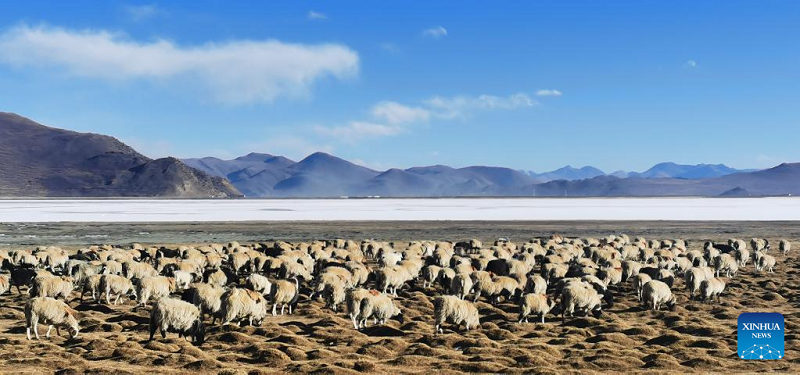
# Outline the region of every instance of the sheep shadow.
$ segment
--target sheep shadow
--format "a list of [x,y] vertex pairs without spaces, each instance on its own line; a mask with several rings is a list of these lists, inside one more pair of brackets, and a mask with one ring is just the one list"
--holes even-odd
[[98,312],[104,314],[111,314],[115,312],[115,310],[108,306],[100,304],[81,304],[77,306],[76,305],[75,310],[81,312],[85,312],[89,311]]

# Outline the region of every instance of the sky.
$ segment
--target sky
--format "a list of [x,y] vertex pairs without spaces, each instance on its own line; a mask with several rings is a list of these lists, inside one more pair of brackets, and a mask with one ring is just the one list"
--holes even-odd
[[49,126],[112,135],[151,157],[235,157],[255,151],[299,159],[320,150],[375,169],[440,164],[455,166],[490,165],[541,172],[564,166],[592,165],[606,171],[625,170],[642,171],[659,162],[724,163],[737,168],[763,168],[800,159],[800,1],[562,1],[510,2],[296,1],[254,2],[215,1],[165,2],[26,1],[5,3],[0,14],[0,111],[13,112]]

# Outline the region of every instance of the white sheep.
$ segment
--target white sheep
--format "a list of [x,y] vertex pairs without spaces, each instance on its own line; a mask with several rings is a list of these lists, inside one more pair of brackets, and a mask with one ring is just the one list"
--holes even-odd
[[111,304],[111,300],[112,296],[116,295],[113,305],[116,305],[121,297],[121,296],[131,294],[133,295],[133,299],[136,299],[137,293],[130,279],[118,275],[108,274],[106,275],[101,275],[99,283],[99,292],[98,299],[105,293],[107,304]]
[[396,266],[391,267],[385,267],[381,268],[376,271],[376,287],[384,293],[390,292],[393,296],[397,297],[397,289],[403,285],[413,277],[411,275],[406,267]]
[[192,337],[195,345],[201,345],[204,341],[204,336],[205,330],[199,309],[195,306],[187,302],[177,299],[166,297],[158,300],[150,313],[149,330],[150,335],[148,341],[152,341],[156,330],[160,330],[162,338],[166,338],[167,331],[179,333],[179,337]]
[[441,271],[442,267],[435,265],[427,265],[422,269],[423,283],[423,288],[427,288],[433,285],[433,284],[437,279]]
[[255,322],[258,326],[266,316],[267,310],[267,303],[264,297],[260,293],[247,289],[233,288],[223,293],[221,297],[221,305],[218,314],[223,324],[230,324],[235,320],[247,319],[250,326]]
[[60,335],[59,327],[64,327],[72,330],[71,335],[72,338],[77,337],[79,330],[78,322],[76,318],[77,313],[65,303],[49,297],[36,297],[31,299],[26,303],[24,311],[26,322],[26,336],[29,341],[31,338],[31,329],[33,329],[36,339],[39,340],[38,323],[48,324],[48,329],[45,337],[49,338],[51,330],[55,325],[58,335]]
[[397,317],[397,320],[402,324],[404,321],[402,313],[391,298],[386,294],[371,294],[371,293],[364,296],[360,303],[359,314],[357,318],[358,326],[362,328],[366,327],[366,320],[372,317],[377,321],[377,324],[385,324],[389,318]]
[[758,272],[765,271],[769,273],[774,273],[773,269],[776,263],[776,259],[773,256],[759,252],[756,254],[762,254],[756,258],[758,259],[757,263],[757,267],[756,269]]
[[785,239],[781,239],[779,243],[779,248],[780,252],[784,255],[788,254],[789,251],[791,251],[791,242]]
[[375,290],[368,290],[361,288],[356,289],[351,289],[346,292],[346,304],[348,311],[348,313],[353,323],[355,329],[358,329],[358,322],[357,318],[360,312],[360,307],[361,301],[369,295],[377,295],[379,292]]
[[58,276],[38,276],[34,278],[30,292],[31,296],[36,297],[45,297],[62,298],[67,301],[74,288],[72,277],[66,276],[56,277]]
[[200,309],[201,315],[206,314],[210,314],[212,317],[212,323],[215,321],[221,308],[221,298],[225,290],[221,287],[215,285],[204,283],[196,283],[191,285],[187,292],[191,298],[192,303]]
[[602,312],[602,297],[593,286],[586,282],[578,281],[566,283],[561,294],[562,322],[566,322],[566,316],[572,316],[576,310],[582,311],[586,313],[591,312],[596,318],[600,316]]
[[459,299],[464,299],[471,291],[473,287],[473,282],[471,277],[467,274],[459,273],[453,278],[451,283],[450,292],[454,295],[459,297]]
[[145,306],[150,297],[157,299],[168,296],[176,290],[176,286],[175,279],[173,278],[161,276],[151,276],[140,279],[136,289],[136,294],[138,297],[138,305]]
[[709,300],[709,299],[713,301],[714,297],[716,297],[718,302],[720,301],[720,295],[724,290],[726,285],[724,280],[717,278],[711,278],[702,280],[700,288],[700,294],[704,301]]
[[648,282],[652,280],[652,279],[649,275],[641,273],[634,276],[632,280],[633,280],[634,286],[637,294],[637,298],[640,302],[642,299],[642,289],[644,285]]
[[284,309],[288,306],[288,313],[292,315],[293,306],[297,301],[299,297],[299,287],[296,280],[294,282],[287,280],[279,280],[274,283],[270,299],[273,303],[272,312],[273,316],[277,315],[276,310],[278,305],[281,305],[281,315],[284,315]]
[[499,297],[503,296],[507,299],[515,295],[516,292],[519,287],[519,282],[515,279],[507,276],[487,277],[485,276],[489,273],[481,272],[477,278],[473,287],[475,291],[475,296],[472,302],[477,302],[481,294],[486,295],[493,304],[498,301]]
[[262,295],[266,296],[270,295],[272,287],[272,283],[265,276],[257,274],[252,274],[247,277],[246,281],[246,285],[251,289],[262,294]]
[[725,271],[727,277],[735,276],[735,275],[738,270],[738,264],[734,258],[729,254],[719,254],[714,260],[715,276],[719,277],[721,272]]
[[454,296],[437,296],[434,300],[435,333],[443,333],[442,324],[446,322],[453,324],[457,327],[464,323],[466,330],[480,325],[480,319],[478,310],[472,302],[466,300],[462,300]]
[[695,293],[699,292],[702,281],[706,279],[714,277],[714,273],[710,268],[706,267],[694,267],[685,272],[685,284],[689,293],[690,299],[693,298]]
[[666,283],[658,280],[652,280],[646,283],[645,283],[642,289],[642,299],[645,304],[652,307],[653,310],[658,310],[663,303],[670,309],[674,309],[676,300],[669,287]]
[[551,300],[546,294],[536,294],[530,293],[524,295],[520,300],[519,306],[520,310],[518,323],[528,322],[528,316],[534,313],[539,314],[543,324],[545,321],[545,315],[552,310],[555,305],[555,301]]
[[346,298],[346,286],[342,283],[327,283],[322,293],[323,298],[325,301],[326,307],[330,308],[335,312],[337,311],[338,305],[344,302]]
[[180,290],[184,290],[188,288],[191,283],[193,283],[195,278],[193,273],[185,271],[179,270],[173,271],[173,276],[175,280],[176,289]]

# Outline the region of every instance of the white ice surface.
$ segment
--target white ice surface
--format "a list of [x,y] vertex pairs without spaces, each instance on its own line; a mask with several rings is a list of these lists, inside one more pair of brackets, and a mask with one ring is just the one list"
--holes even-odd
[[0,200],[0,222],[185,222],[240,221],[417,220],[627,220],[756,220],[761,221],[800,220],[800,198],[550,198],[470,198],[448,199],[381,199],[276,199],[254,200]]

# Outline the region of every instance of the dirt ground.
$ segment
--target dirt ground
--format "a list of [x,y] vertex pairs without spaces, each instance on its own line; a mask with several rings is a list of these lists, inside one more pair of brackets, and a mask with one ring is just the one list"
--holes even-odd
[[[751,263],[729,282],[720,304],[689,301],[681,279],[674,288],[679,303],[675,311],[654,312],[641,308],[629,284],[617,291],[615,306],[600,317],[576,317],[562,324],[560,317],[549,315],[545,324],[516,324],[517,308],[511,301],[494,306],[482,300],[477,304],[481,317],[481,328],[467,332],[455,331],[448,324],[444,334],[433,335],[432,298],[438,291],[417,285],[403,289],[398,300],[405,313],[405,324],[392,320],[385,326],[356,331],[344,312],[335,313],[323,307],[323,303],[302,297],[294,316],[268,317],[260,327],[210,326],[204,346],[197,348],[173,334],[147,343],[148,309],[135,310],[130,300],[120,307],[80,301],[76,292],[70,305],[80,312],[81,336],[68,340],[67,334],[38,341],[26,341],[23,308],[28,295],[6,294],[0,297],[0,373],[274,373],[297,372],[348,373],[363,372],[386,373],[456,373],[460,372],[535,373],[645,372],[674,373],[701,372],[779,372],[800,373],[800,346],[797,337],[800,321],[800,261],[796,251],[785,257],[772,250],[778,261],[774,274],[756,274]],[[475,223],[437,222],[431,223],[289,223],[92,225],[80,224],[0,225],[0,249],[27,248],[44,243],[72,248],[93,243],[127,244],[133,240],[145,243],[166,244],[284,239],[292,240],[339,237],[358,239],[461,239],[476,237],[488,240],[504,235],[518,242],[555,232],[567,236],[596,236],[620,232],[648,238],[688,238],[695,249],[706,239],[766,237],[770,239],[789,238],[800,248],[800,223],[603,222],[571,223]],[[744,361],[736,356],[737,316],[743,312],[781,312],[785,318],[785,359],[770,361]],[[102,238],[81,237],[102,233]]]

